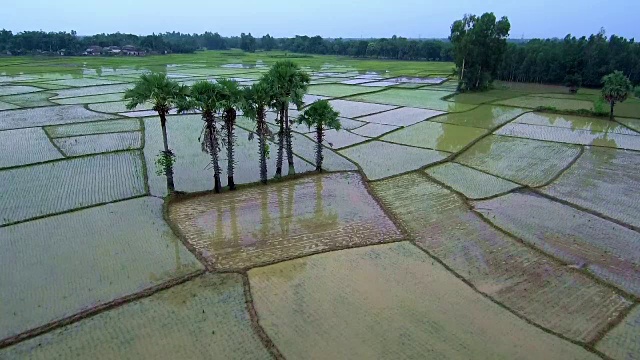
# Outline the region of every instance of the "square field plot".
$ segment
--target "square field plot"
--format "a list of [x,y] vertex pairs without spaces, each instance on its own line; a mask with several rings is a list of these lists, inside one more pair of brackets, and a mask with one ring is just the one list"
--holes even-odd
[[580,153],[580,147],[575,145],[545,142],[541,141],[491,135],[484,138],[461,154],[455,161],[465,165],[510,180],[519,184],[535,187],[544,186],[564,170]]
[[320,85],[315,85],[309,86],[308,93],[310,94],[321,95],[331,97],[341,97],[348,96],[360,93],[364,93],[373,91],[377,91],[375,89],[363,86],[350,85],[340,84],[322,84]]
[[49,81],[49,84],[61,85],[75,87],[81,87],[101,85],[117,84],[119,81],[113,81],[101,79],[87,78],[75,78],[73,79],[69,79]]
[[50,101],[49,98],[55,95],[54,93],[46,92],[33,92],[35,93],[30,93],[14,95],[0,97],[0,100],[4,102],[10,103],[17,106],[25,108],[32,107],[39,107],[56,105],[56,103]]
[[0,292],[2,296],[3,315],[0,319],[0,340],[69,316],[90,308],[142,290],[165,281],[197,271],[203,267],[173,234],[162,218],[162,199],[148,197],[101,206],[6,227],[0,228],[0,260],[7,270],[0,273]]
[[21,94],[41,91],[42,89],[35,87],[31,86],[19,85],[2,85],[4,86],[0,86],[0,96],[11,95]]
[[118,84],[114,85],[107,85],[91,87],[78,88],[74,88],[56,91],[57,95],[51,99],[56,101],[57,99],[66,98],[83,97],[93,95],[107,94],[114,93],[122,93],[126,90],[133,87],[131,84]]
[[489,221],[538,248],[575,266],[586,269],[597,277],[629,293],[640,295],[640,234],[634,231],[590,214],[534,194],[515,193],[476,203],[476,207]]
[[44,131],[40,128],[29,128],[23,129],[0,131],[0,169],[5,168],[59,159],[63,157],[61,153],[54,147]]
[[114,118],[114,116],[92,112],[79,105],[65,105],[63,106],[56,106],[31,109],[25,109],[0,112],[0,130],[13,129],[48,125],[67,124],[72,123],[102,120]]
[[540,359],[585,359],[598,358],[582,348],[534,327],[477,293],[411,243],[402,242],[322,254],[250,270],[249,275],[254,303],[263,328],[284,356],[291,359],[317,358],[322,359],[378,359],[465,358],[472,354],[475,358]]
[[405,107],[392,110],[373,115],[362,117],[358,120],[374,123],[398,126],[408,126],[439,115],[443,114],[443,112],[433,110],[416,108],[411,108]]
[[110,152],[117,151],[139,149],[142,144],[142,136],[140,132],[123,132],[119,133],[101,134],[69,137],[59,138],[53,139],[54,142],[63,153],[69,157]]
[[224,270],[235,270],[249,268],[324,251],[398,240],[403,236],[368,193],[359,175],[351,173],[320,175],[278,183],[273,185],[220,194],[210,194],[174,202],[169,205],[169,219],[183,235],[214,268]]
[[352,96],[349,100],[369,102],[383,104],[421,108],[425,108],[435,110],[449,112],[457,112],[469,110],[475,107],[475,105],[462,104],[449,102],[441,98],[452,93],[441,91],[418,90],[406,89],[389,89],[384,91],[374,93]]
[[120,120],[91,122],[67,125],[45,127],[45,130],[51,138],[71,137],[75,136],[122,132],[139,131],[140,129],[140,121],[136,119],[124,119]]
[[340,112],[340,116],[350,118],[354,118],[367,115],[385,111],[395,108],[395,106],[391,106],[378,104],[373,104],[353,101],[339,100],[331,100],[330,103],[336,111]]
[[636,152],[592,147],[586,149],[579,159],[554,182],[541,190],[546,193],[557,198],[576,204],[640,229],[640,191],[640,155]]
[[453,153],[461,150],[480,137],[486,134],[488,130],[427,121],[407,127],[382,137],[383,140],[395,143],[437,150]]
[[623,322],[607,333],[603,339],[597,344],[596,348],[604,353],[614,359],[632,359],[638,354],[640,354],[640,307],[637,307],[627,315]]
[[560,110],[581,110],[579,109],[589,110],[593,110],[593,102],[584,100],[578,100],[562,99],[534,96],[522,96],[515,98],[509,99],[496,102],[496,104],[527,108],[548,107],[553,107]]
[[585,145],[589,145],[612,148],[633,150],[640,151],[640,134],[636,135],[629,135],[614,133],[600,132],[596,132],[588,130],[574,130],[569,128],[544,126],[523,124],[508,124],[494,134],[512,137],[530,139],[549,141],[561,143]]
[[433,150],[405,146],[378,141],[372,141],[346,149],[340,151],[340,153],[360,165],[369,180],[376,180],[418,169],[426,165],[443,160],[450,154]]
[[[533,322],[575,340],[587,342],[595,337],[609,325],[611,314],[621,312],[630,306],[631,302],[612,289],[579,272],[562,265],[491,226],[469,208],[463,198],[417,172],[372,184],[374,192],[388,211],[403,224],[418,246],[426,250],[481,291]],[[571,305],[567,307],[567,299],[571,299]]]
[[116,102],[107,102],[103,103],[89,104],[88,107],[91,110],[104,113],[122,113],[126,112],[135,111],[152,110],[153,107],[151,103],[146,103],[135,108],[129,111],[126,106],[127,102],[123,101],[118,101]]
[[157,293],[149,297],[130,303],[5,349],[0,350],[0,358],[25,358],[45,360],[54,358],[63,359],[223,359],[237,360],[254,359],[273,359],[253,329],[249,315],[246,309],[242,277],[238,274],[207,274],[185,283]]
[[[364,137],[345,130],[336,131],[336,130],[331,129],[325,131],[325,135],[323,144],[328,147],[335,149],[338,149],[356,144],[368,140],[368,139]],[[313,132],[310,136],[314,136]],[[324,156],[324,150],[323,153]]]
[[617,122],[606,119],[565,115],[561,115],[531,112],[518,117],[512,124],[522,124],[548,127],[555,128],[570,129],[574,131],[584,131],[592,133],[604,133],[630,135],[640,135],[638,132],[631,130]]
[[19,107],[19,106],[12,104],[6,102],[0,101],[0,111],[3,110],[7,110],[18,109]]
[[480,128],[489,129],[495,128],[516,118],[525,112],[525,109],[495,106],[486,105],[482,105],[470,111],[460,113],[448,114],[433,118],[432,121],[456,125]]
[[374,123],[370,123],[354,130],[352,132],[359,135],[368,137],[373,138],[378,137],[384,134],[392,131],[398,129],[398,126],[387,125]]
[[53,102],[60,104],[90,104],[95,103],[108,102],[119,101],[123,99],[124,93],[114,93],[112,94],[104,94],[92,95],[77,97],[70,97],[58,99],[52,99]]
[[141,156],[138,151],[132,151],[55,161],[43,164],[0,171],[0,183],[4,186],[0,210],[0,225],[58,213],[82,207],[120,200],[145,194],[145,188]]
[[428,168],[426,171],[427,174],[457,191],[469,198],[476,199],[486,198],[510,191],[521,186],[511,182],[456,163],[448,162],[443,164]]

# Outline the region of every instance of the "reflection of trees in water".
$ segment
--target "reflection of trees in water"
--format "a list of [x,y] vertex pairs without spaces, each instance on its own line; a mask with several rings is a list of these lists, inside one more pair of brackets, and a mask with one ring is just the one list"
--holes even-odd
[[238,243],[241,241],[239,232],[238,223],[238,218],[236,208],[236,204],[235,200],[234,200],[230,202],[229,209],[230,213],[231,233],[231,241],[234,243]]
[[338,213],[334,210],[325,213],[325,210],[323,200],[323,194],[324,186],[323,182],[324,178],[323,176],[314,176],[315,190],[315,201],[313,214],[309,217],[300,219],[298,221],[301,227],[307,232],[311,233],[328,230],[329,229],[336,228],[338,223]]
[[261,224],[259,232],[259,236],[253,236],[260,241],[267,241],[270,237],[272,229],[271,228],[271,216],[269,210],[269,195],[266,189],[265,190],[260,191],[260,218]]

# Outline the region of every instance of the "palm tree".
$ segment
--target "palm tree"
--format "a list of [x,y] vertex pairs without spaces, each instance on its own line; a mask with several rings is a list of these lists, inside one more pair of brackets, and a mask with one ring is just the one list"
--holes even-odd
[[184,100],[189,93],[189,87],[179,84],[175,81],[168,79],[165,73],[152,73],[150,74],[143,74],[135,84],[133,88],[127,90],[124,95],[124,99],[128,101],[126,105],[127,109],[131,110],[138,106],[148,102],[153,103],[153,110],[157,111],[160,118],[163,140],[164,149],[161,153],[161,161],[167,181],[167,188],[170,193],[174,192],[175,188],[173,176],[173,166],[174,154],[169,148],[166,127],[167,116],[170,110],[180,102]]
[[236,109],[241,107],[243,93],[237,82],[233,80],[225,79],[219,79],[218,83],[221,89],[222,94],[220,103],[223,110],[224,128],[226,136],[222,142],[225,146],[227,150],[227,161],[228,183],[230,190],[236,190],[234,179],[234,168],[235,164],[234,159],[234,151],[233,147],[235,141],[234,130],[237,114]]
[[270,131],[266,121],[266,110],[272,99],[271,89],[267,79],[264,78],[249,87],[245,87],[243,91],[243,101],[241,107],[245,116],[256,121],[256,133],[258,137],[260,162],[260,179],[263,184],[267,184],[267,164],[266,160],[268,153],[267,137],[270,136]]
[[291,123],[289,117],[289,104],[294,103],[299,111],[303,104],[303,97],[306,92],[311,79],[307,73],[301,70],[297,64],[289,60],[277,61],[269,71],[269,76],[275,98],[275,103],[278,108],[280,129],[279,136],[278,162],[276,172],[276,176],[281,176],[282,160],[282,142],[281,138],[284,137],[288,160],[289,170],[289,175],[295,174],[292,146],[292,142]]
[[298,123],[307,125],[310,130],[313,125],[316,129],[316,171],[321,172],[323,157],[322,153],[324,133],[324,129],[330,129],[341,130],[341,124],[339,120],[339,113],[334,110],[327,100],[321,100],[315,102],[305,110],[298,119]]
[[218,130],[216,124],[216,115],[220,108],[222,93],[221,86],[217,84],[203,80],[195,83],[191,88],[190,96],[186,99],[178,103],[178,112],[182,113],[189,111],[196,110],[201,112],[202,118],[205,123],[203,131],[204,137],[201,138],[202,147],[202,151],[211,155],[211,162],[214,172],[214,192],[220,193],[222,189],[220,175]]
[[626,100],[633,89],[632,84],[628,77],[626,77],[622,71],[615,71],[614,72],[602,78],[603,87],[601,91],[602,97],[604,99],[610,104],[610,119],[614,121],[614,106],[615,104]]

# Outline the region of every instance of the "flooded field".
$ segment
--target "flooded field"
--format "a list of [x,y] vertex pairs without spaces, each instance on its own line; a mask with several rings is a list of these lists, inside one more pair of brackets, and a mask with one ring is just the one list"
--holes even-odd
[[[238,191],[227,191],[227,148],[220,147],[223,192],[215,195],[210,155],[201,151],[202,117],[198,114],[179,115],[172,108],[167,123],[168,145],[176,156],[173,168],[176,195],[168,196],[166,177],[154,163],[163,147],[161,123],[150,102],[127,110],[123,95],[141,74],[160,70],[184,85],[230,77],[247,86],[261,77],[275,60],[267,57],[256,61],[209,52],[196,55],[140,58],[136,65],[87,57],[63,65],[53,58],[12,64],[0,58],[0,205],[0,281],[0,359],[101,358],[208,358],[233,359],[292,358],[467,358],[470,352],[481,358],[635,359],[640,349],[640,109],[637,98],[616,106],[616,119],[550,113],[544,109],[592,110],[596,92],[587,89],[573,95],[560,86],[496,83],[495,89],[481,93],[456,94],[456,81],[447,77],[453,64],[355,61],[341,62],[332,57],[296,58],[312,78],[303,106],[324,98],[339,112],[342,129],[325,131],[323,173],[315,173],[316,146],[314,128],[292,124],[292,156],[297,175],[275,180],[278,137],[268,137],[268,185],[259,185],[259,152],[254,121],[239,114],[235,131],[235,181]],[[266,120],[272,132],[277,133],[276,113],[269,108]],[[295,121],[302,110],[291,106],[288,114]],[[288,159],[285,151],[283,175],[287,175]]]

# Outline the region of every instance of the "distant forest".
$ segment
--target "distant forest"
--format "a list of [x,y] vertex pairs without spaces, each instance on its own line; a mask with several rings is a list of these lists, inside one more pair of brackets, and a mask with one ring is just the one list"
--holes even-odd
[[[28,31],[15,34],[7,30],[0,30],[0,55],[81,55],[90,47],[130,46],[145,54],[190,53],[203,49],[218,50],[238,48],[248,52],[278,50],[298,53],[336,55],[365,58],[404,60],[453,61],[453,45],[445,40],[423,40],[398,37],[375,39],[325,39],[319,36],[297,36],[293,38],[275,38],[268,35],[256,39],[250,33],[232,37],[223,37],[217,33],[187,34],[172,32],[142,36],[121,33],[78,36],[75,31],[61,32]],[[510,41],[497,75],[497,79],[512,81],[563,84],[568,73],[581,76],[583,86],[598,87],[603,76],[615,70],[622,70],[635,85],[640,84],[640,43],[614,35],[607,37],[603,30],[597,34],[578,38],[568,35],[563,39],[534,39],[526,41]]]

